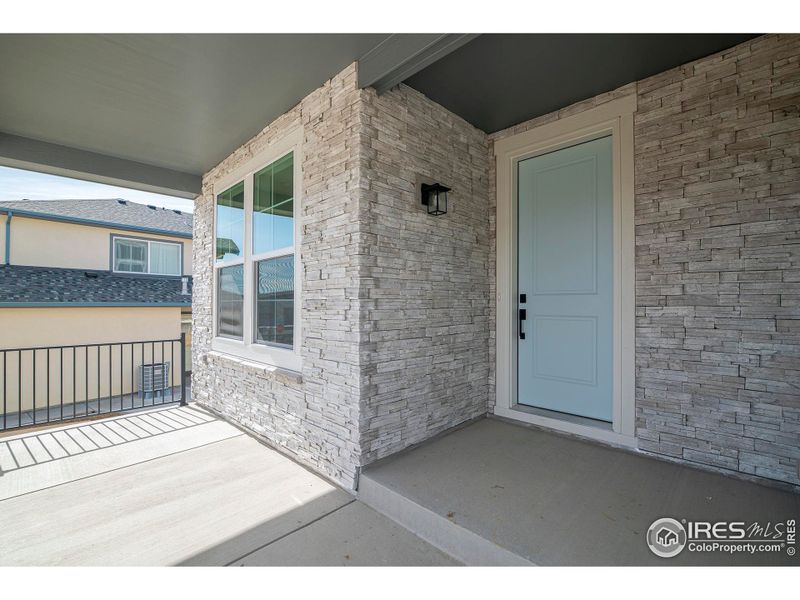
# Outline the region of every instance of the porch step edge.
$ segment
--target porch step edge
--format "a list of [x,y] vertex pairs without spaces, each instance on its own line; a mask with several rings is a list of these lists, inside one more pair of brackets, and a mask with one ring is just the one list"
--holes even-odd
[[368,472],[361,474],[358,492],[358,499],[380,513],[396,522],[430,544],[468,566],[536,566],[533,562],[506,549],[457,524],[380,483],[371,478]]

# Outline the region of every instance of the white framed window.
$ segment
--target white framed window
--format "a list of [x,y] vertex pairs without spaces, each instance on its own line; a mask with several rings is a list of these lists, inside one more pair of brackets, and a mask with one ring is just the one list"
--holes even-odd
[[211,349],[289,370],[300,371],[300,271],[299,264],[300,228],[298,219],[300,204],[300,130],[296,131],[261,151],[245,164],[215,184],[214,239],[214,296],[213,305],[214,335]]
[[112,271],[116,273],[131,273],[153,275],[178,276],[182,275],[183,251],[183,244],[176,242],[166,242],[150,239],[112,235]]

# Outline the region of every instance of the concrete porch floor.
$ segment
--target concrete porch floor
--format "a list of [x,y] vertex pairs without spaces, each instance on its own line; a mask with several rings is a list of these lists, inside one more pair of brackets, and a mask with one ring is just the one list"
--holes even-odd
[[668,560],[654,556],[646,545],[646,532],[653,521],[664,516],[687,520],[769,522],[800,518],[800,495],[723,475],[688,467],[542,430],[488,417],[365,468],[360,477],[358,498],[468,565],[726,565],[775,564],[800,565],[798,555],[761,553],[753,556],[684,552]]
[[800,564],[796,556],[778,555],[737,556],[683,553],[674,559],[659,559],[648,551],[644,535],[652,520],[665,516],[695,520],[774,521],[800,517],[800,495],[494,419],[483,419],[369,467],[361,474],[359,500],[202,409],[192,405],[147,410],[122,416],[0,437],[0,565],[435,565],[472,564],[539,565],[628,564]]
[[338,488],[201,409],[191,406],[149,410],[122,416],[0,437],[0,565],[450,565],[459,563]]

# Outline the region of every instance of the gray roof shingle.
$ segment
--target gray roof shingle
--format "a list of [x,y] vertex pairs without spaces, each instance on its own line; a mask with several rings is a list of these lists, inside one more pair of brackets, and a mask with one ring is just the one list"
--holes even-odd
[[4,213],[10,210],[22,211],[56,219],[89,221],[94,223],[117,227],[122,229],[131,228],[138,230],[144,229],[187,237],[191,237],[193,217],[191,213],[141,204],[121,199],[73,199],[71,200],[25,200],[0,202],[0,212]]
[[119,275],[105,271],[8,265],[0,265],[0,306],[29,305],[81,305],[108,304],[133,306],[142,305],[173,305],[190,306],[191,300],[192,278],[189,277],[189,295],[181,294],[182,283],[180,278],[174,277]]

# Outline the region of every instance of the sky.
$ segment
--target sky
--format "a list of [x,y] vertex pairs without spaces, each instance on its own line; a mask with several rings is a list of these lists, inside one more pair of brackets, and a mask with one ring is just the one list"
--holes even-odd
[[62,199],[119,198],[139,203],[180,210],[193,213],[194,204],[191,200],[115,186],[0,166],[0,201],[27,199],[31,200]]

